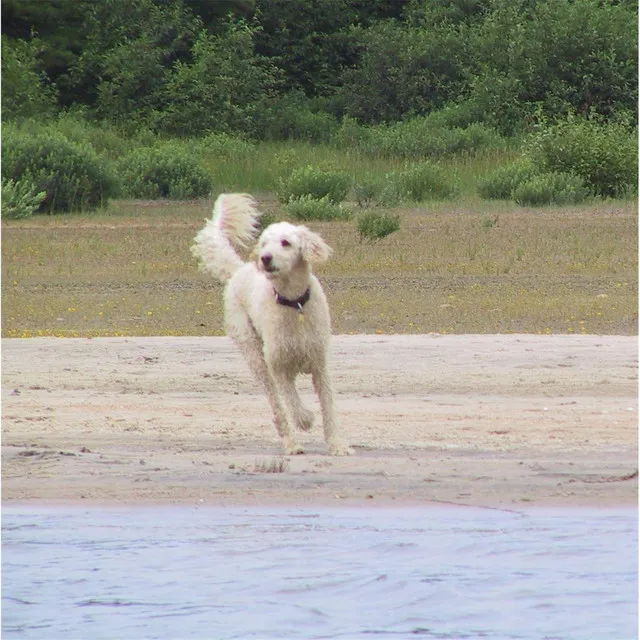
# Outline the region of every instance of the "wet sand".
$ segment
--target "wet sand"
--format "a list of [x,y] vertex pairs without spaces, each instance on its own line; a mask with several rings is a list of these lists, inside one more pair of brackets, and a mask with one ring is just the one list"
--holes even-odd
[[267,402],[232,342],[222,337],[58,339],[54,338],[8,339],[2,340],[2,498],[5,503],[201,504],[363,504],[373,505],[446,503],[505,508],[523,506],[616,506],[637,504],[637,338],[628,336],[440,335],[339,335],[333,337],[331,362],[342,433],[356,453],[346,459],[327,456],[317,406],[308,378],[300,378],[302,395],[317,414],[317,422],[310,434],[300,434],[307,451],[302,456],[285,456],[269,414]]

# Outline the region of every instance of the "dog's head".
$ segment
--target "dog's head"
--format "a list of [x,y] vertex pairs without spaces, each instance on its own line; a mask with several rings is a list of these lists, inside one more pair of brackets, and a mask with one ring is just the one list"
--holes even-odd
[[280,222],[271,225],[265,229],[259,238],[255,251],[256,262],[259,270],[263,271],[270,279],[280,276],[285,276],[296,269],[310,264],[323,262],[327,260],[331,253],[331,249],[318,234],[303,226],[298,226],[285,222]]

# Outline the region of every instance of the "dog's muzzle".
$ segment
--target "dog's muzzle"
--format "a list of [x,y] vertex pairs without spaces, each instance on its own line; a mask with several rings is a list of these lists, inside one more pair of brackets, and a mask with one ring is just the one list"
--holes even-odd
[[263,270],[268,273],[273,273],[277,271],[277,268],[273,262],[273,255],[268,253],[260,256],[260,261],[262,265]]

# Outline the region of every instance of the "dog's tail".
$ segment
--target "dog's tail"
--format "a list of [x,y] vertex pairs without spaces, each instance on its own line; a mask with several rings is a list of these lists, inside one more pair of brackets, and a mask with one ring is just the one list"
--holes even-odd
[[191,249],[192,254],[200,261],[201,268],[209,272],[220,282],[226,282],[245,263],[234,249],[234,245],[244,248],[255,238],[258,230],[258,221],[261,213],[257,208],[257,202],[248,194],[221,194],[217,199],[214,206],[212,219],[208,220],[205,226],[195,237],[195,242]]

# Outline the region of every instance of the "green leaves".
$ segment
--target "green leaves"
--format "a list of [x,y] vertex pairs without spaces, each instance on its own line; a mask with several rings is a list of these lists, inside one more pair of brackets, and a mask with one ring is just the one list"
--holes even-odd
[[351,178],[346,172],[325,170],[310,166],[295,168],[289,176],[281,179],[278,186],[278,196],[281,202],[285,203],[303,197],[319,200],[326,197],[331,202],[335,204],[342,202],[345,198],[351,186]]
[[37,210],[44,200],[47,193],[43,191],[39,192],[37,188],[30,180],[26,179],[17,182],[11,179],[6,180],[2,178],[2,217],[6,219],[17,219],[29,217]]
[[357,222],[357,228],[359,235],[361,241],[365,240],[374,241],[381,239],[400,229],[400,219],[398,215],[391,215],[372,211],[368,211],[359,216]]
[[211,176],[200,162],[187,152],[184,146],[167,144],[158,147],[137,149],[122,158],[118,163],[118,169],[123,185],[125,195],[135,198],[156,198],[185,199],[208,196],[212,186]]
[[583,118],[570,118],[565,121],[544,129],[531,140],[528,152],[534,163],[544,171],[569,172],[581,177],[596,195],[607,197],[619,197],[636,190],[638,170],[637,133],[622,124],[612,123],[601,123]]
[[34,185],[37,192],[45,192],[46,196],[39,209],[49,213],[76,211],[89,211],[100,207],[117,192],[118,184],[110,162],[105,157],[99,157],[90,145],[71,142],[61,134],[51,131],[44,131],[33,134],[5,126],[2,139],[3,177],[20,182],[25,180]]

